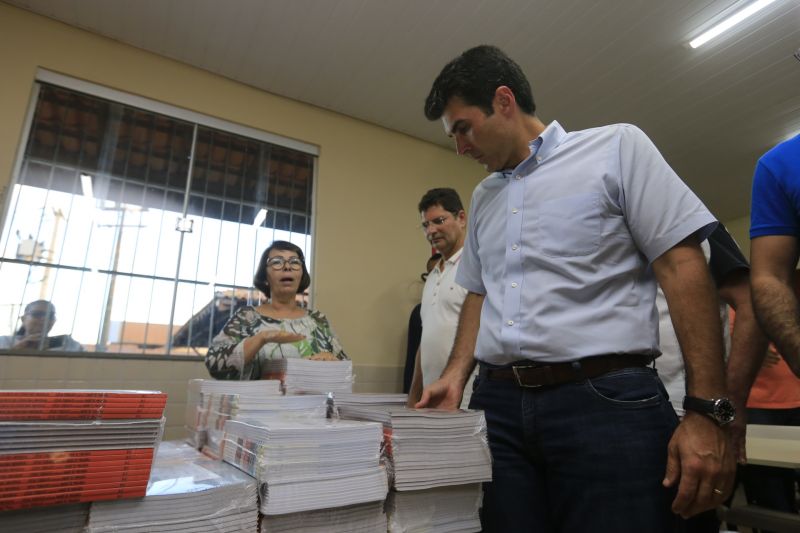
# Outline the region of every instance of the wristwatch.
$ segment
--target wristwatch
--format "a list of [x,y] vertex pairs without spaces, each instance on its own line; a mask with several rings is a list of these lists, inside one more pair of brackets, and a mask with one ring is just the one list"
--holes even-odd
[[690,396],[684,396],[683,406],[685,410],[693,411],[708,416],[720,426],[724,426],[732,422],[735,418],[735,409],[732,403],[729,399],[724,397],[711,399],[707,400]]

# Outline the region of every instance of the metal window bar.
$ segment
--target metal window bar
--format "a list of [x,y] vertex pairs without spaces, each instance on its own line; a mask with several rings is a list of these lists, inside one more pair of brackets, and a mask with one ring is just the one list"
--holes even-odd
[[[249,226],[249,221],[242,221],[246,206],[253,205],[256,211],[260,208],[267,208],[271,210],[270,218],[273,222],[271,225],[273,241],[275,236],[276,226],[274,223],[278,215],[283,214],[288,215],[289,223],[288,229],[290,232],[295,229],[305,229],[306,236],[311,229],[307,223],[310,213],[310,202],[307,202],[303,213],[296,212],[298,207],[298,200],[293,197],[297,188],[300,184],[295,182],[297,177],[298,158],[291,162],[295,174],[294,180],[290,179],[288,184],[291,193],[289,198],[280,199],[276,193],[277,189],[270,187],[270,181],[277,184],[281,177],[277,172],[270,177],[270,171],[275,158],[269,156],[266,163],[267,171],[263,173],[256,172],[256,177],[259,193],[256,198],[245,200],[242,195],[247,179],[247,154],[250,153],[250,146],[246,139],[242,147],[244,151],[241,170],[238,172],[240,181],[239,185],[238,220],[239,224],[247,223]],[[159,229],[163,229],[164,208],[170,195],[168,190],[173,188],[169,182],[169,175],[172,173],[168,173],[166,183],[158,187],[149,177],[150,168],[149,161],[153,149],[152,138],[150,138],[148,146],[148,160],[145,169],[145,175],[143,187],[143,197],[152,192],[152,189],[161,189],[161,212],[162,223]],[[227,181],[230,175],[236,175],[227,168],[222,174],[223,178],[223,190],[221,195],[217,194],[208,194],[208,181],[205,185],[205,194],[201,194],[202,200],[202,214],[204,219],[207,212],[209,196],[217,196],[224,211],[220,214],[216,215],[220,217],[221,222],[227,219],[225,214],[227,209],[227,205],[230,201],[229,196],[229,187]],[[54,154],[49,162],[48,183],[48,189],[52,189],[55,167],[68,167],[73,166],[67,164],[61,165],[61,160],[67,161],[75,154],[70,154],[69,157],[61,158],[58,153],[61,147],[60,135],[58,136],[54,147]],[[153,266],[154,270],[151,275],[138,275],[133,272],[123,272],[116,268],[102,269],[104,275],[119,275],[131,277],[140,277],[151,280],[151,295],[155,286],[155,280],[163,276],[157,276],[158,255]],[[115,175],[113,166],[114,157],[108,157],[108,140],[106,136],[97,139],[98,144],[102,143],[106,149],[104,151],[106,156],[104,165],[101,157],[98,165],[101,169],[108,169],[107,179]],[[127,190],[133,178],[129,176],[127,171],[122,171],[123,174],[120,186],[116,192],[121,195],[118,201],[122,203],[127,203]],[[78,159],[75,163],[78,168],[73,167],[72,172],[79,173],[84,165],[86,136],[87,132],[83,130],[80,153],[78,155]],[[263,165],[263,157],[265,153],[271,155],[271,145],[262,141],[258,141],[259,167]],[[52,262],[53,256],[47,263],[55,270],[57,282],[59,270],[66,267],[62,262],[64,250],[63,246],[56,262]],[[89,261],[88,253],[88,249],[84,255],[83,264],[84,268],[78,268],[82,273],[80,277],[80,285],[82,286],[85,280],[85,275],[92,270],[86,267]],[[219,256],[215,264],[215,287],[223,287],[228,285],[235,286],[235,284],[224,283],[224,280],[218,280],[216,277],[219,273]],[[237,232],[236,239],[236,257],[233,259],[238,263],[238,252],[241,248],[242,243],[241,240],[242,236],[241,232]],[[257,235],[254,243],[253,264],[253,268],[259,259],[258,248],[258,238]],[[128,138],[126,154],[124,165],[128,164],[132,147],[132,141]],[[294,228],[295,224],[295,217],[300,217],[305,216],[304,224],[305,228]],[[146,327],[149,326],[152,315],[152,311],[153,301],[151,296],[146,323]],[[36,242],[41,236],[42,227],[44,216],[40,217],[36,235]],[[69,191],[74,197],[79,183],[77,180],[73,180]],[[22,163],[26,167],[22,174],[26,174],[30,165],[30,157]],[[134,243],[134,250],[139,247],[140,234],[136,231],[136,238]],[[184,204],[188,203],[189,189],[188,185],[184,192]],[[28,269],[28,278],[34,265],[34,261],[27,261]],[[286,200],[289,200],[288,209],[280,209],[277,205],[284,204]],[[13,211],[15,214],[19,206],[19,195],[18,194]],[[209,137],[209,146],[213,147],[215,143],[212,134]],[[77,299],[73,311],[73,316],[81,304]],[[206,284],[195,279],[190,281],[195,285]],[[176,267],[176,275],[171,281],[175,284],[179,278]],[[201,255],[202,251],[198,250],[197,264],[202,259]],[[64,236],[70,233],[69,227],[64,227]],[[56,125],[59,131],[63,130],[63,124],[57,123]],[[305,192],[307,196],[311,193],[307,183]],[[118,236],[118,242],[120,242],[125,238],[124,234]],[[38,123],[30,128],[35,134]],[[195,265],[195,278],[198,276],[198,265]],[[95,235],[89,235],[89,242],[91,243]],[[10,243],[10,239],[7,239],[5,248],[7,249]],[[159,236],[157,248],[163,232],[159,231]],[[36,262],[36,266],[44,266],[43,262]],[[93,174],[104,174],[103,170],[99,172],[90,172]],[[111,104],[111,107],[124,107],[117,104]],[[231,142],[232,136],[228,133],[229,146]],[[217,250],[220,249],[220,240],[218,237]],[[129,283],[128,290],[128,297],[130,294],[131,287]],[[207,167],[210,163],[210,157],[206,160]],[[170,315],[174,321],[174,309]],[[306,245],[308,242],[308,235],[304,239]],[[74,204],[71,199],[69,204],[72,208]],[[230,150],[226,162],[226,166],[230,157]],[[234,278],[238,264],[234,267]],[[260,201],[260,197],[266,199],[266,202]],[[95,224],[91,224],[91,232],[94,228]],[[285,156],[279,159],[292,159]],[[113,123],[113,120],[108,120],[107,123]],[[70,330],[74,329],[74,319],[73,324]],[[173,119],[173,130],[175,127],[175,123]],[[274,198],[269,198],[271,192]],[[193,302],[196,294],[196,290],[193,296]],[[168,157],[166,161],[170,161],[171,157]],[[184,208],[184,215],[188,210]],[[170,148],[174,145],[170,142]],[[130,269],[136,269],[135,265]],[[239,287],[246,289],[250,287]],[[140,180],[135,179],[133,180],[139,182]],[[141,219],[141,212],[138,219]],[[149,188],[152,183],[153,187]],[[221,239],[222,233],[219,234]],[[135,110],[133,114],[137,114]],[[173,307],[175,303],[173,299]]]
[[[178,280],[180,275],[181,261],[185,234],[182,230],[179,237],[178,256],[176,263],[176,271],[173,292],[172,303],[167,333],[167,343],[166,347],[168,356],[171,352],[173,336],[173,326],[177,295],[178,291]],[[198,126],[194,125],[189,158],[189,166],[187,170],[186,187],[181,217],[186,218],[187,214],[190,195],[192,179],[192,174],[197,138]]]

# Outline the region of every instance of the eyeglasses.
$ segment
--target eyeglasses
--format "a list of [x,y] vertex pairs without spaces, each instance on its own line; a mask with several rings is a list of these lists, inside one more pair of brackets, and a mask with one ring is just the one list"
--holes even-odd
[[285,265],[288,263],[290,270],[301,270],[303,265],[303,261],[296,257],[286,259],[282,257],[274,257],[267,260],[267,265],[274,270],[280,270],[284,269]]
[[421,230],[426,231],[430,225],[439,226],[443,225],[448,218],[448,215],[437,217],[429,221],[425,221],[421,223]]

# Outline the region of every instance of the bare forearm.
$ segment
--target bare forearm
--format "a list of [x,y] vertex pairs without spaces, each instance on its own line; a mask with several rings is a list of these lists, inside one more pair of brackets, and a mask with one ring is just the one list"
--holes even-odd
[[420,400],[423,386],[423,379],[421,369],[421,359],[420,361],[421,354],[419,348],[416,353],[414,371],[413,376],[408,395],[407,405],[410,407],[415,405]]
[[451,379],[457,379],[462,385],[466,383],[476,363],[474,357],[477,335],[480,324],[480,315],[485,296],[469,292],[465,298],[459,318],[455,342],[446,366],[441,377]]
[[767,340],[757,322],[751,306],[736,308],[736,321],[731,340],[731,348],[726,370],[726,375],[728,395],[738,408],[743,408],[746,404],[750,389],[763,362],[767,349]]
[[652,265],[666,297],[672,321],[684,358],[687,394],[703,398],[712,398],[724,395],[726,390],[724,372],[722,335],[717,294],[701,249],[694,239],[687,239],[657,259]]
[[763,362],[767,349],[767,340],[756,319],[752,304],[749,270],[742,268],[728,274],[718,288],[719,298],[736,311],[734,326],[732,332],[730,351],[726,369],[726,378],[729,398],[734,402],[739,412],[743,413],[750,389]]
[[800,376],[800,308],[792,287],[777,277],[761,276],[753,278],[753,302],[758,320],[765,333],[775,344],[779,351],[795,374]]
[[246,365],[252,361],[258,352],[264,345],[266,343],[264,337],[258,334],[247,338],[243,342],[243,364]]

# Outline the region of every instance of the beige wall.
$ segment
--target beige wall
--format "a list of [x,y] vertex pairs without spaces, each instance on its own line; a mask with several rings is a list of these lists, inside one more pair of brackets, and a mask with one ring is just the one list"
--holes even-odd
[[[472,189],[483,175],[481,168],[445,149],[395,132],[261,91],[212,74],[0,3],[0,187],[6,187],[10,181],[37,66],[70,76],[316,145],[320,148],[317,188],[314,295],[314,306],[326,313],[355,363],[362,390],[384,387],[396,391],[404,358],[407,318],[420,293],[419,277],[429,250],[418,227],[417,202],[426,189],[436,186],[454,186],[468,202]],[[62,379],[94,386],[117,379],[131,369],[140,387],[165,375],[195,376],[205,374],[200,364],[108,360],[97,363],[85,359],[33,358],[13,358],[13,364],[0,367],[0,378],[5,383],[43,379],[53,386]]]

